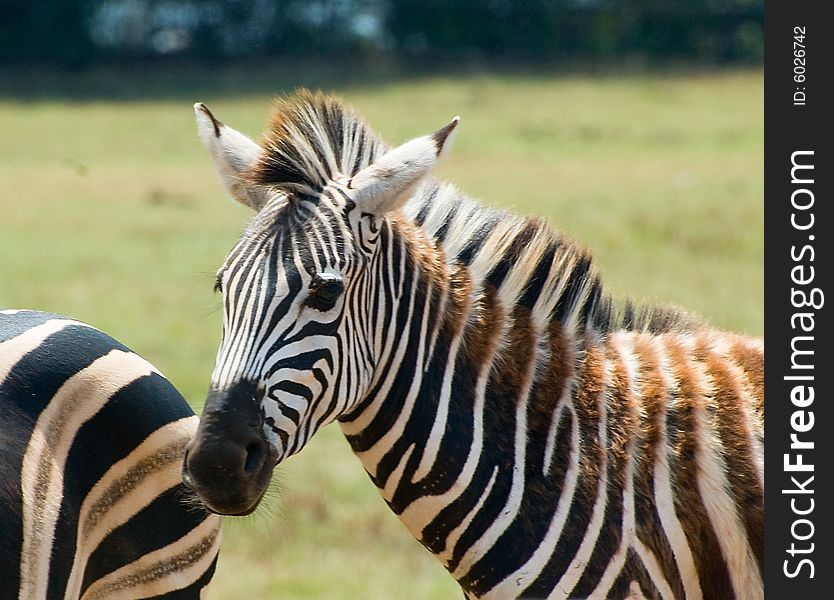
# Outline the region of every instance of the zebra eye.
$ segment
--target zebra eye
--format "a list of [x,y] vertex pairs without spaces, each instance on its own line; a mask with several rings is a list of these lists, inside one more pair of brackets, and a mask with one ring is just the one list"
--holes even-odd
[[214,285],[213,290],[215,293],[222,292],[222,279],[221,275],[217,274]]
[[329,273],[321,273],[312,278],[309,288],[309,294],[304,303],[308,306],[317,310],[324,312],[331,310],[335,305],[338,299],[344,291],[344,285],[342,280],[339,276]]

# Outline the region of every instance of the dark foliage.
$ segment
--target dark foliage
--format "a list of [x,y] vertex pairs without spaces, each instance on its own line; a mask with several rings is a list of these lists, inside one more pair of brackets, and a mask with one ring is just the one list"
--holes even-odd
[[104,61],[153,60],[174,55],[207,62],[243,56],[254,57],[344,56],[366,58],[386,56],[448,60],[503,59],[533,61],[560,59],[619,60],[632,57],[651,60],[682,60],[705,63],[760,62],[763,49],[763,0],[533,0],[522,2],[505,0],[208,0],[5,0],[0,3],[0,65],[43,64],[69,68]]

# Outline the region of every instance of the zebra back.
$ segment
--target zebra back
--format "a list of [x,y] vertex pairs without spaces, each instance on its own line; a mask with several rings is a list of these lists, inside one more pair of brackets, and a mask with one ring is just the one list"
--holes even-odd
[[213,575],[220,539],[220,521],[184,490],[180,475],[183,450],[196,427],[197,418],[177,390],[149,363],[107,335],[87,325],[58,315],[29,311],[0,311],[0,480],[0,598],[85,598],[199,598]]

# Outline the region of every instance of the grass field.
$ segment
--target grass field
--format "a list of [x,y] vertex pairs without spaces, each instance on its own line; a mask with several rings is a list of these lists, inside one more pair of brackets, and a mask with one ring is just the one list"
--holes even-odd
[[[0,87],[0,306],[41,309],[72,315],[101,328],[153,361],[199,410],[213,364],[220,333],[219,300],[212,293],[213,273],[251,215],[224,197],[210,163],[195,135],[191,103],[204,100],[224,122],[255,136],[266,122],[271,95],[300,82],[314,82],[342,95],[391,143],[432,131],[457,113],[463,117],[455,147],[439,173],[482,201],[540,215],[593,250],[609,288],[616,295],[668,301],[695,310],[717,326],[761,334],[763,326],[762,207],[763,112],[761,71],[752,71],[606,76],[454,75],[380,79],[350,85],[344,76],[332,87],[307,75],[282,74],[253,85],[246,72],[212,74],[128,84],[110,74],[57,78],[54,83],[11,77],[12,87]],[[335,427],[324,429],[302,453],[278,469],[278,482],[267,506],[250,518],[228,522],[214,592],[215,598],[459,598],[456,586],[388,511]],[[245,81],[242,94],[235,94],[234,81]]]

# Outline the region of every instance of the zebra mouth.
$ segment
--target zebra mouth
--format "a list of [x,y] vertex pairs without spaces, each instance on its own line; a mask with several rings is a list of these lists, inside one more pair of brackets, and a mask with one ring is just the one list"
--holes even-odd
[[262,492],[249,507],[241,509],[237,507],[221,506],[215,506],[205,499],[203,499],[203,503],[210,512],[222,516],[246,516],[252,514],[258,507],[265,494],[266,489]]

